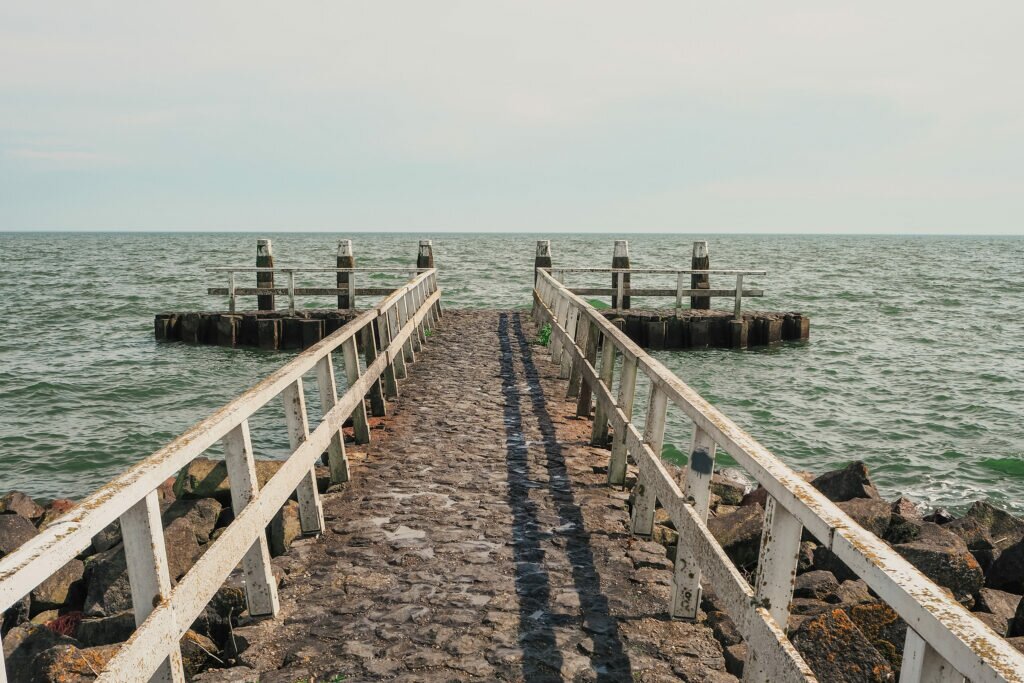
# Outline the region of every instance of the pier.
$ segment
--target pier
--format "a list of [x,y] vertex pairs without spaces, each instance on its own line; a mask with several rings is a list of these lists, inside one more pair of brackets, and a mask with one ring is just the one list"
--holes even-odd
[[[617,245],[611,269],[559,268],[546,243],[538,244],[532,298],[523,310],[461,311],[445,309],[430,244],[421,244],[410,278],[393,288],[361,289],[350,244],[339,250],[334,287],[298,287],[295,270],[257,265],[255,289],[235,287],[236,266],[223,271],[230,308],[211,323],[183,323],[194,312],[156,316],[156,335],[163,340],[297,349],[280,368],[77,505],[0,560],[0,609],[8,611],[96,543],[94,539],[118,521],[133,623],[124,642],[82,649],[64,641],[52,646],[87,662],[78,681],[347,681],[351,680],[658,681],[778,681],[889,680],[898,668],[900,681],[1024,681],[1024,654],[966,609],[957,592],[940,586],[867,527],[856,511],[794,471],[661,364],[647,349],[667,348],[671,320],[683,321],[685,348],[734,347],[807,340],[809,320],[798,313],[744,313],[741,302],[759,295],[743,279],[764,272],[709,269],[707,245],[696,247],[690,269],[630,270],[627,248]],[[901,638],[889,652],[854,625],[838,605],[814,613],[794,593],[808,541],[829,555],[879,611],[886,609]],[[232,514],[182,572],[164,530],[170,481],[180,502],[206,485],[222,491]],[[265,478],[250,436],[249,419],[271,401],[282,404],[291,454]],[[224,616],[228,637],[208,671],[188,670],[197,626],[231,589],[240,597],[239,609]],[[713,508],[725,519],[726,508],[754,524],[753,558],[747,563],[714,527]],[[661,459],[668,419],[683,419],[693,427],[686,466],[677,471]],[[739,465],[757,489],[723,482],[715,457],[724,451]],[[308,295],[339,296],[339,308],[301,317],[294,298]],[[610,276],[611,288],[566,283],[574,272]],[[677,305],[657,313],[634,307],[643,298],[669,297]],[[674,275],[676,287],[640,287],[640,277]],[[204,457],[220,468],[220,476],[188,474]],[[260,297],[259,312],[238,313],[235,298]],[[709,317],[721,318],[728,335],[702,331]],[[708,281],[717,275],[735,278],[734,286],[712,289]],[[732,298],[732,310],[712,311],[709,299]],[[596,309],[591,296],[612,297],[610,308]],[[274,328],[278,344],[260,341],[263,328]],[[308,389],[315,385],[319,411],[307,406]],[[0,682],[19,681],[0,665]],[[287,313],[269,298],[289,297]],[[645,320],[640,334],[630,316]]]

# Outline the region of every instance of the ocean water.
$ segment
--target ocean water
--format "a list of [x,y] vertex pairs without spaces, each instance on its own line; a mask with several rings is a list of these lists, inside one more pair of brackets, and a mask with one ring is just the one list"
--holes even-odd
[[[802,311],[812,318],[810,343],[747,351],[655,352],[658,358],[792,467],[819,472],[862,458],[886,496],[905,494],[926,505],[960,508],[979,498],[1024,513],[1024,238],[961,237],[618,235],[628,238],[635,267],[688,267],[692,239],[709,239],[713,267],[764,269],[769,274],[746,281],[765,290],[764,299],[746,301],[747,308]],[[220,309],[226,302],[204,294],[207,286],[224,286],[206,267],[253,264],[256,237],[272,237],[278,266],[332,267],[338,236],[330,234],[0,234],[4,264],[0,276],[5,311],[0,321],[0,491],[19,489],[39,497],[86,495],[285,362],[290,354],[155,343],[151,318],[158,311]],[[432,237],[446,307],[529,308],[535,235],[375,234],[352,234],[359,266],[412,266],[419,237]],[[555,266],[603,266],[610,265],[613,235],[551,235]],[[271,404],[253,419],[254,444],[259,456],[279,456],[288,447],[279,406]],[[690,424],[672,412],[666,440],[687,450]],[[602,285],[607,276],[579,276],[572,283]],[[301,300],[307,306],[330,306],[329,298]],[[648,275],[643,284],[675,283]]]

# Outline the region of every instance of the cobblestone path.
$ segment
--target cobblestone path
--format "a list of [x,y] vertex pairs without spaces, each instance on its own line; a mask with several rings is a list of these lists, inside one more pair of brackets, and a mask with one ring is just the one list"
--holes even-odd
[[505,681],[729,681],[720,648],[706,627],[667,619],[670,565],[661,546],[629,537],[626,493],[604,485],[608,451],[588,447],[589,422],[577,419],[546,348],[531,343],[536,331],[525,312],[449,311],[409,371],[399,402],[389,405],[389,416],[365,449],[350,448],[354,479],[342,491],[324,496],[328,531],[320,538],[301,541],[283,559],[288,576],[281,591],[282,618],[239,630],[253,645],[238,659],[252,669],[237,668],[209,674],[203,680],[340,681],[394,679],[404,681],[500,680]]

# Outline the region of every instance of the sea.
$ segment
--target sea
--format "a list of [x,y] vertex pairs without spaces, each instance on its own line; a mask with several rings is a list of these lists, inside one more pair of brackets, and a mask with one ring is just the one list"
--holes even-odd
[[[530,309],[536,239],[550,239],[555,267],[610,267],[614,239],[628,239],[632,265],[638,268],[688,268],[693,240],[708,239],[712,267],[767,271],[744,282],[764,290],[763,298],[745,300],[746,310],[799,311],[811,317],[811,341],[752,350],[656,351],[653,355],[794,469],[819,473],[862,459],[885,497],[904,495],[926,506],[961,510],[979,498],[1024,513],[1024,237],[669,234],[256,233],[0,233],[0,291],[5,312],[0,317],[0,493],[17,489],[39,498],[86,496],[284,363],[292,354],[155,342],[152,315],[173,310],[224,310],[225,298],[206,295],[207,287],[226,286],[226,277],[208,267],[254,265],[256,238],[271,238],[279,267],[333,267],[338,239],[351,237],[359,267],[401,268],[414,265],[419,239],[431,238],[446,308]],[[259,457],[282,457],[288,449],[282,409],[273,401],[253,418],[254,447]],[[691,424],[677,409],[670,412],[665,456],[678,461],[689,448]],[[567,275],[574,286],[606,286],[607,275]],[[675,286],[674,276],[635,275],[636,284]],[[330,286],[331,273],[301,275],[299,284]],[[299,301],[302,307],[329,307],[330,297],[310,297]],[[674,300],[636,300],[634,307],[672,307]],[[379,284],[401,281],[403,275],[360,275]],[[732,287],[732,277],[712,277],[712,286]],[[731,308],[732,300],[716,299],[713,307]],[[645,386],[638,387],[642,413]]]

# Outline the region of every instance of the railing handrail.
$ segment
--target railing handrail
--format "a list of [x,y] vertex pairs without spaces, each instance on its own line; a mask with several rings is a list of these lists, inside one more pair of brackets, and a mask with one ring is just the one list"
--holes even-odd
[[305,267],[275,267],[229,266],[205,267],[206,272],[293,272],[297,273],[304,272],[338,272],[342,273],[357,272],[410,273],[420,273],[437,269],[419,268],[415,266],[403,267],[362,267],[340,268]]
[[[617,434],[622,430],[633,448],[643,452],[650,467],[660,466],[660,445],[654,453],[623,411],[595,368],[562,322],[571,319],[561,301],[575,308],[579,319],[587,319],[624,357],[624,362],[635,362],[657,388],[692,420],[696,427],[724,449],[765,488],[777,511],[780,506],[837,556],[909,624],[907,645],[915,650],[904,658],[934,661],[939,656],[973,681],[1024,682],[1024,656],[952,598],[879,538],[861,527],[836,505],[659,362],[644,351],[588,303],[542,268],[534,293],[535,300],[544,306],[544,312],[594,390]],[[676,484],[666,472],[661,472],[668,482],[651,482],[679,500],[664,501],[666,508],[683,500]],[[694,518],[694,527],[708,535],[702,521]],[[693,512],[691,505],[683,505],[680,514]],[[712,540],[711,549],[721,548]]]
[[[318,428],[297,446],[285,462],[288,468],[301,451],[303,458],[319,457],[345,420],[387,366],[391,366],[417,329],[439,300],[434,268],[423,270],[376,305],[309,348],[88,497],[20,548],[0,559],[0,613],[26,595],[91,544],[93,536],[150,497],[158,486],[241,426],[259,409],[297,383],[334,351],[344,348],[356,359],[355,336],[372,323],[384,321],[390,343],[376,353],[376,360],[359,375],[357,359],[347,392],[340,399],[335,392],[333,409],[326,410]],[[145,629],[183,633],[196,615],[177,614],[170,626],[142,623],[128,644],[134,643]],[[207,579],[217,575],[222,567],[208,564],[218,562],[217,548],[230,555],[230,544],[213,545],[203,558]],[[264,504],[245,507],[235,519],[257,520],[276,513]],[[228,526],[223,536],[251,545],[254,540]],[[237,564],[241,557],[227,564],[221,582]],[[323,448],[312,455],[309,449],[326,438]],[[182,580],[181,587],[199,567],[198,563]],[[0,657],[0,683],[7,679]],[[170,652],[160,652],[156,667]],[[169,642],[176,648],[179,634]],[[118,662],[131,658],[118,654]],[[252,501],[261,501],[259,490]],[[192,598],[178,595],[179,602]],[[350,369],[346,350],[346,373]],[[391,327],[398,328],[392,338]],[[261,491],[271,488],[269,481]],[[262,534],[262,526],[253,526]],[[105,673],[100,680],[110,680]],[[393,316],[390,312],[401,304]],[[184,619],[184,630],[178,621]]]
[[690,269],[637,268],[602,268],[564,267],[552,266],[537,268],[548,272],[567,273],[613,273],[636,274],[684,274],[707,275],[717,274],[722,275],[767,275],[767,270],[721,269],[700,270]]

